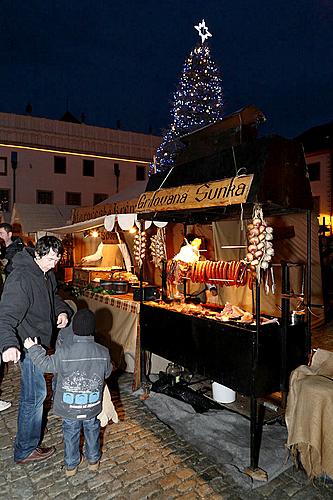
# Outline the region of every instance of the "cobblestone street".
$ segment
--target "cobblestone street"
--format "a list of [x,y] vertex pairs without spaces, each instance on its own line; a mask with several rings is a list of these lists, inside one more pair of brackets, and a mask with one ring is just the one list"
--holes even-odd
[[34,464],[22,465],[13,464],[12,447],[16,429],[17,404],[19,392],[19,368],[11,363],[3,379],[1,399],[12,401],[12,407],[0,413],[0,451],[1,455],[0,470],[0,498],[9,499],[89,499],[108,499],[131,500],[148,498],[157,499],[167,499],[180,498],[188,500],[203,498],[232,500],[241,499],[296,499],[303,500],[328,499],[332,498],[333,490],[324,485],[317,486],[311,485],[303,473],[292,468],[275,479],[254,490],[242,490],[231,478],[221,466],[217,466],[208,458],[193,448],[153,415],[140,400],[138,396],[125,391],[113,391],[112,396],[118,412],[120,420],[118,424],[108,424],[103,433],[103,455],[99,471],[95,473],[88,471],[86,462],[81,463],[76,477],[67,479],[62,469],[63,457],[63,449],[60,419],[49,413],[48,430],[44,442],[45,446],[55,445],[57,449],[56,454],[46,461]]

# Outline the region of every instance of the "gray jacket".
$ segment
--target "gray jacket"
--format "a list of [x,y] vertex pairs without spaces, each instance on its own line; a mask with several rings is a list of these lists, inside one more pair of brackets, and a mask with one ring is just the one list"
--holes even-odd
[[108,349],[95,342],[93,336],[83,336],[73,335],[73,342],[60,348],[51,356],[46,355],[45,349],[39,345],[34,345],[28,350],[28,354],[39,369],[44,372],[57,374],[57,381],[54,399],[54,413],[66,419],[90,419],[98,415],[101,411],[101,405],[103,393],[104,380],[110,376],[112,368]]

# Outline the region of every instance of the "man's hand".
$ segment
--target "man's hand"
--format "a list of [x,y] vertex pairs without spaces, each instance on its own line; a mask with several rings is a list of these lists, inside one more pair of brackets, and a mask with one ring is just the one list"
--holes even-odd
[[30,336],[29,338],[26,338],[24,342],[24,346],[27,350],[28,349],[34,345],[37,344],[37,340],[36,336],[33,340]]
[[2,360],[5,362],[14,361],[12,362],[16,363],[19,361],[21,354],[19,350],[15,347],[10,347],[12,348],[9,348],[2,353]]
[[60,313],[57,318],[57,327],[60,328],[65,328],[68,323],[68,317],[66,313]]

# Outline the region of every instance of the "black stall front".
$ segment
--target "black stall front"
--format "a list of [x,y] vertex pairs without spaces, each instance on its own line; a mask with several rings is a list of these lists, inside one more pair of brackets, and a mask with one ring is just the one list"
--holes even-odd
[[[209,143],[209,127],[185,138],[183,142],[188,147],[179,156],[179,161],[168,174],[160,173],[151,176],[146,192],[140,198],[136,209],[141,219],[153,219],[190,224],[207,224],[213,221],[247,219],[251,217],[254,204],[261,204],[265,217],[283,215],[294,212],[306,212],[304,231],[311,235],[311,219],[312,197],[302,149],[297,143],[280,137],[252,138],[246,143],[226,145],[220,137],[218,125],[212,125],[213,138]],[[261,325],[260,290],[262,280],[256,279],[252,292],[255,323],[247,325],[231,321],[224,322],[171,310],[164,304],[142,303],[141,308],[141,350],[155,353],[188,369],[208,377],[250,398],[251,443],[249,475],[259,478],[265,477],[265,473],[258,468],[261,428],[259,420],[260,406],[257,399],[276,391],[287,391],[290,372],[299,365],[307,362],[311,345],[309,312],[305,323],[291,325],[289,306],[289,270],[294,264],[291,257],[291,262],[274,262],[270,265],[282,267],[282,294],[281,315],[276,322]],[[311,301],[311,238],[308,236],[306,271],[305,304],[309,305]],[[207,148],[193,146],[208,143]]]
[[[185,367],[192,372],[200,374],[233,389],[243,395],[248,396],[262,397],[281,389],[281,369],[282,363],[281,342],[282,334],[280,325],[276,323],[267,324],[259,329],[257,340],[256,326],[225,323],[212,319],[200,318],[160,307],[142,303],[141,310],[141,345],[143,349],[154,353]],[[288,325],[286,340],[286,369],[287,373],[306,361],[305,338],[305,330],[304,325]],[[254,366],[252,348],[255,344],[257,349],[257,358]]]

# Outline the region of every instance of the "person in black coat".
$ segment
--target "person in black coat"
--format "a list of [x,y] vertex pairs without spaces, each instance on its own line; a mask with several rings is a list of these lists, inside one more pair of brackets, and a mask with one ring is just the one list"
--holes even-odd
[[42,448],[40,445],[43,433],[43,404],[47,393],[45,380],[42,372],[34,366],[23,347],[24,340],[29,337],[37,337],[45,348],[49,348],[58,328],[64,328],[67,324],[72,312],[68,305],[60,298],[57,292],[57,284],[53,270],[62,256],[63,248],[60,240],[52,236],[44,236],[37,241],[35,249],[26,247],[13,258],[13,268],[5,282],[3,293],[0,302],[0,351],[4,362],[12,361],[16,362],[20,361],[21,375],[21,389],[18,416],[18,426],[14,449],[14,459],[16,463],[22,464],[46,459],[54,453],[54,448]]
[[11,225],[7,223],[0,223],[0,238],[4,241],[4,246],[1,253],[1,261],[4,268],[4,271],[6,278],[12,270],[12,261],[16,253],[23,250],[24,244],[20,237],[13,237],[13,230]]
[[[12,226],[7,223],[0,223],[0,239],[3,244],[1,244],[0,253],[0,267],[3,267],[0,270],[0,299],[2,294],[4,283],[6,278],[12,269],[12,260],[15,254],[20,251],[24,248],[24,244],[20,237],[13,237],[13,233]],[[3,411],[11,406],[11,402],[0,400],[0,411]],[[1,372],[2,374],[2,368],[0,368]]]

